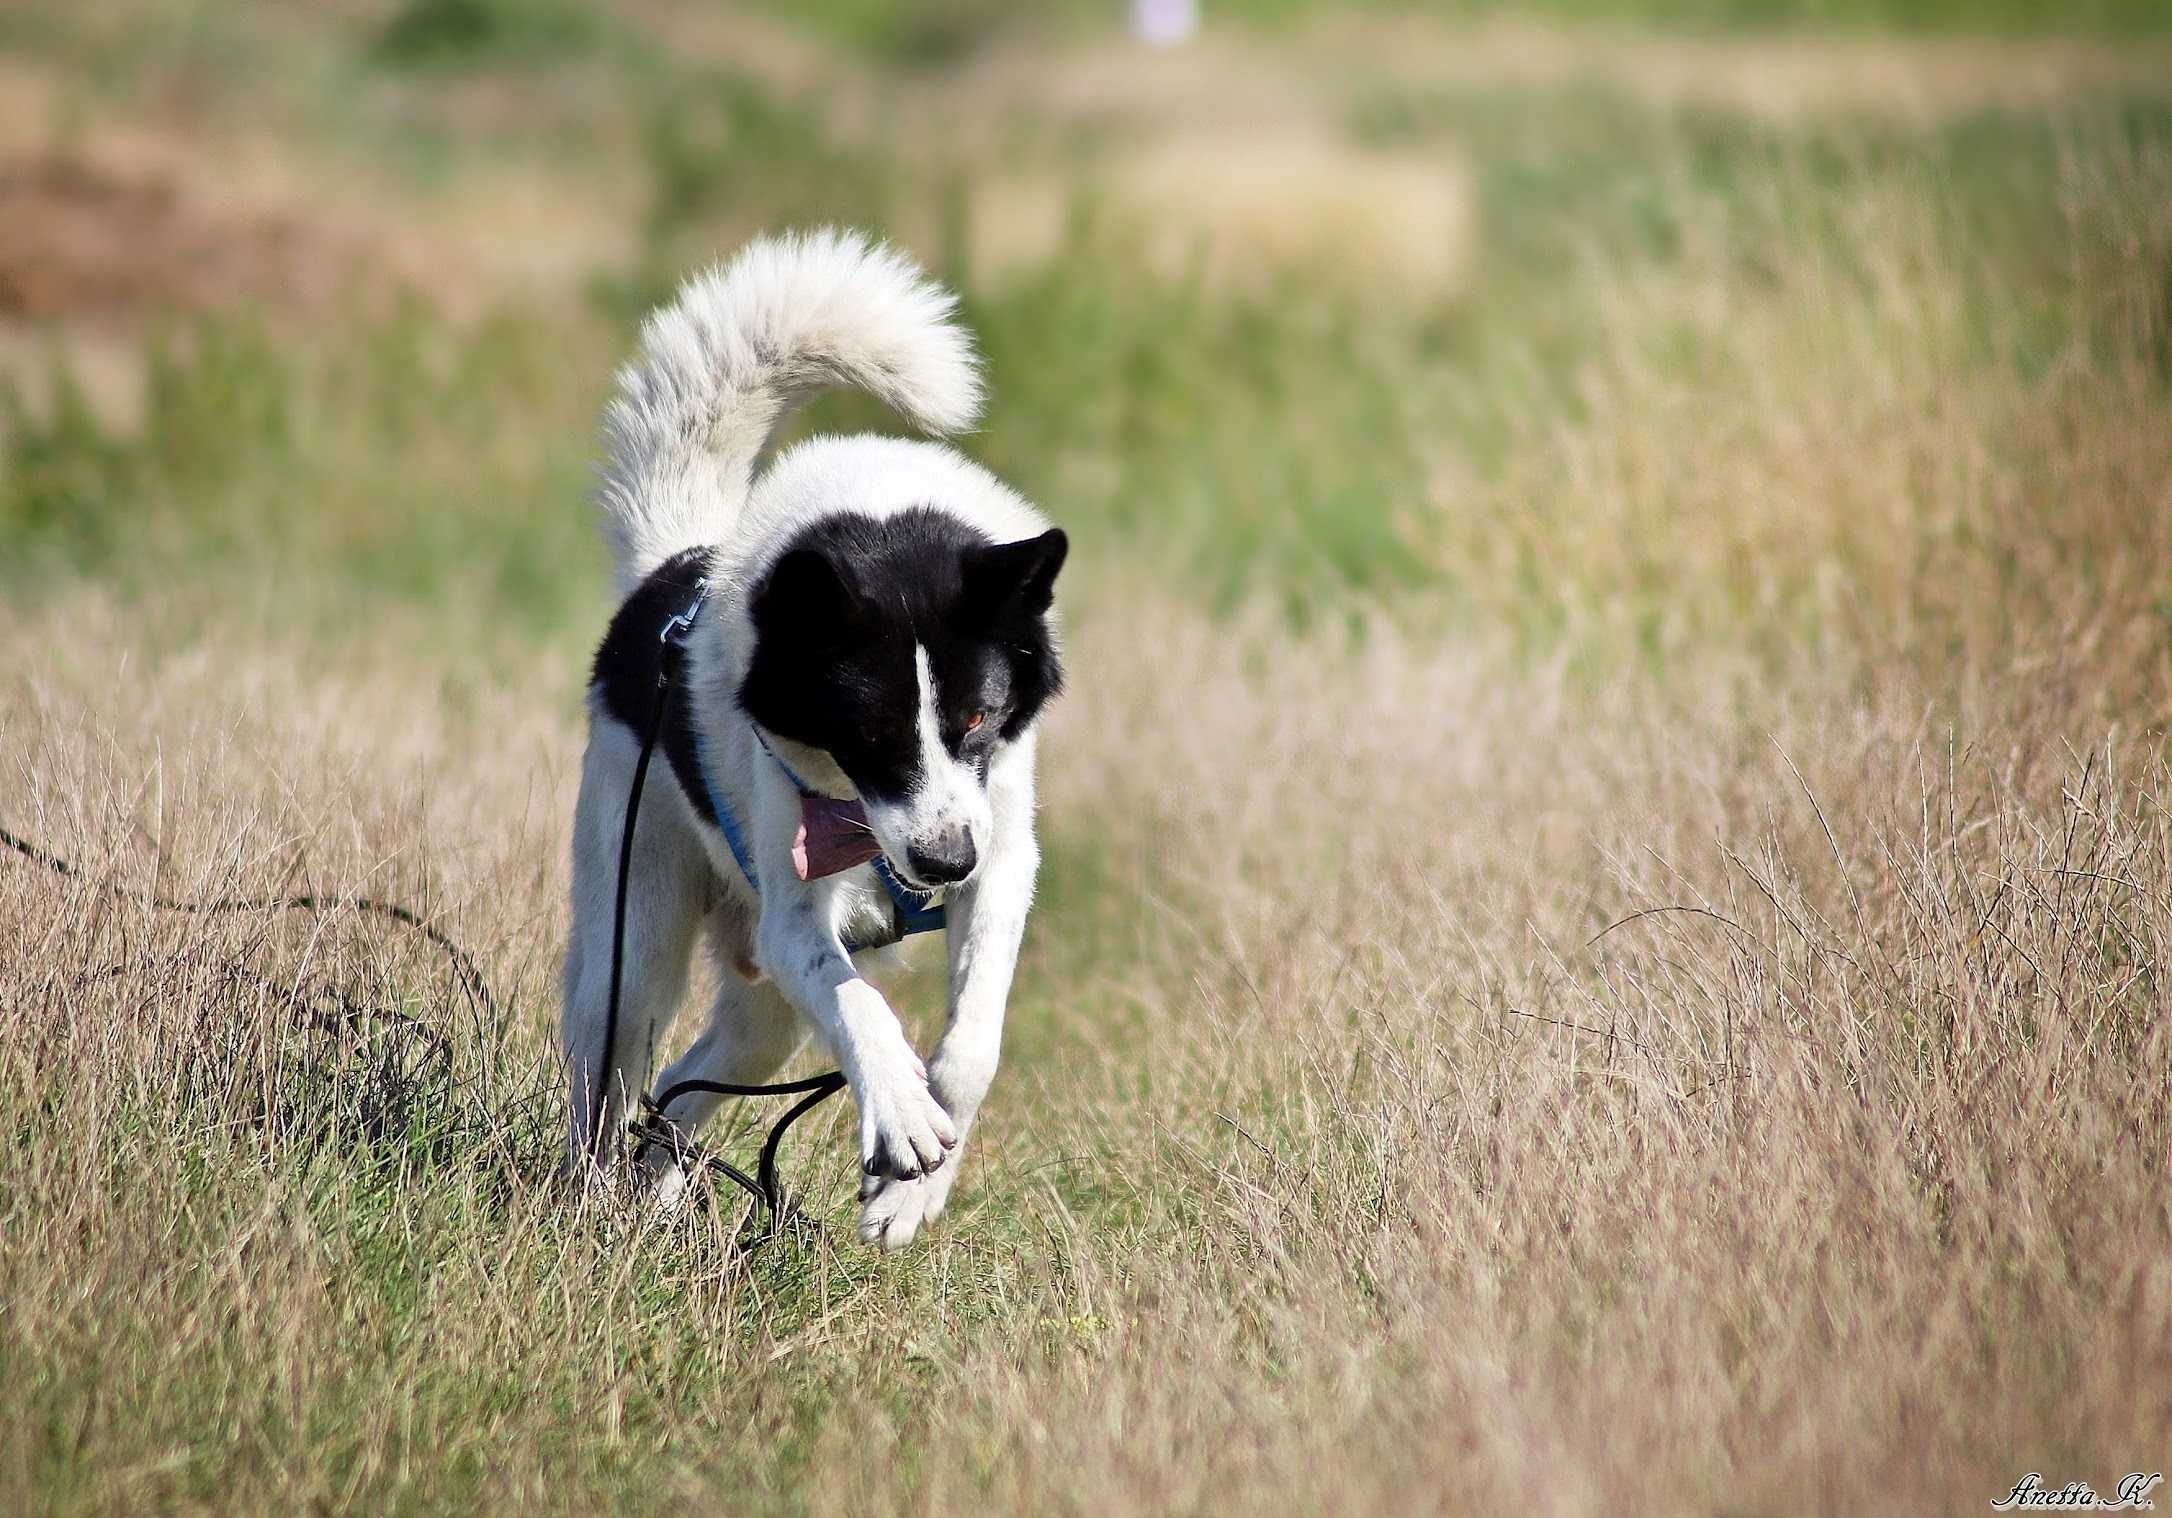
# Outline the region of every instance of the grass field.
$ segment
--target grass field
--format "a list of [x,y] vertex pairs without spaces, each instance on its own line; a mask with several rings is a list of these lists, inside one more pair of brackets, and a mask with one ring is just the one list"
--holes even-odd
[[[2172,1421],[2172,1033],[2164,1018],[2172,868],[2172,18],[2137,0],[2047,9],[1863,0],[1223,9],[1187,49],[1139,57],[1085,4],[1024,24],[993,5],[710,8],[455,0],[255,8],[143,2],[0,10],[0,824],[80,863],[75,880],[0,855],[0,1512],[1976,1512],[2034,1469],[2049,1487],[2163,1468]],[[993,408],[967,446],[1075,533],[1065,590],[1072,680],[1044,742],[1044,874],[996,1087],[944,1223],[898,1258],[851,1245],[854,1126],[840,1102],[794,1132],[784,1165],[822,1231],[741,1253],[735,1192],[668,1218],[559,1191],[555,999],[586,656],[610,609],[586,491],[604,388],[645,305],[758,228],[836,219],[886,230],[958,285],[987,354]],[[424,942],[355,912],[183,916],[148,900],[300,891],[407,901],[476,953],[503,1009],[490,1018]],[[941,999],[924,969],[893,988],[924,1047]],[[883,425],[841,397],[805,426]]]

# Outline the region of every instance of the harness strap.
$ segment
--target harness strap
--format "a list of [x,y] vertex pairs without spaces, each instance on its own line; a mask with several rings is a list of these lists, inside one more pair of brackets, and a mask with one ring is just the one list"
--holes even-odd
[[[897,878],[885,857],[878,855],[873,862],[874,873],[890,898],[900,937],[940,930],[947,924],[944,906],[937,893],[916,891]],[[761,889],[750,846],[722,788],[716,782],[699,724],[693,728],[695,755],[701,781],[731,856],[758,899]],[[683,650],[683,640],[710,592],[707,578],[698,581],[694,598],[685,609],[666,623],[662,636],[667,647],[675,652]],[[755,729],[755,739],[802,798],[818,796]],[[848,953],[875,946],[875,943],[845,943]]]
[[744,877],[759,897],[760,889],[750,848],[722,790],[715,782],[712,768],[708,761],[705,742],[697,725],[694,732],[694,747],[701,780],[729,850]]
[[936,892],[921,892],[907,886],[895,876],[886,857],[878,855],[872,863],[876,875],[892,899],[902,936],[941,930],[947,925],[945,907]]

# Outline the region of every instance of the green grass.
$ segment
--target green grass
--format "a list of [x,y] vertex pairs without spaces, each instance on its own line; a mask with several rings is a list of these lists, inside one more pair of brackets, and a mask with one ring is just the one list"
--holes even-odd
[[[1847,31],[1856,33],[2153,36],[2172,31],[2172,15],[2156,0],[2081,0],[2054,6],[2027,0],[1325,0],[1205,0],[1200,9],[1207,25],[1284,29],[1339,15],[1416,16],[1449,23],[1524,22],[1637,26],[1666,30],[1747,33]],[[1108,28],[1117,8],[1096,0],[1076,0],[1035,8],[1029,19],[997,0],[943,0],[931,6],[906,6],[883,0],[820,0],[816,4],[775,8],[797,22],[818,27],[839,41],[907,66],[948,62],[1027,27],[1085,35]]]
[[15,398],[7,454],[0,468],[0,530],[18,547],[8,572],[17,594],[33,595],[57,573],[94,574],[138,595],[168,584],[178,569],[214,586],[227,576],[248,584],[338,561],[338,584],[316,585],[288,609],[297,629],[344,637],[399,602],[452,616],[454,623],[524,638],[563,636],[598,607],[600,559],[584,509],[590,455],[586,415],[568,415],[556,449],[536,450],[523,434],[545,406],[565,403],[549,344],[563,335],[534,320],[496,321],[461,337],[442,366],[421,360],[418,343],[444,348],[419,311],[364,332],[337,354],[290,352],[247,323],[207,320],[173,336],[152,359],[140,425],[124,428],[100,421],[66,385],[59,404],[30,412]]
[[[2172,20],[2155,0],[2082,0],[2050,8],[2027,0],[1416,0],[1412,3],[1384,0],[1373,9],[1460,20],[1504,18],[1642,25],[1670,29],[1773,31],[1849,30],[1868,33],[2008,33],[2018,35],[2102,33],[2117,36],[2159,34],[2172,26]],[[1237,14],[1275,21],[1301,20],[1317,10],[1305,0],[1242,0],[1232,8]]]
[[582,6],[541,0],[410,0],[386,23],[374,46],[377,58],[397,66],[469,67],[501,63],[533,63],[588,52],[596,46],[604,28],[597,14]]
[[[1061,514],[1101,561],[1148,542],[1151,565],[1233,607],[1265,593],[1301,623],[1384,606],[1436,623],[1517,626],[1533,654],[1617,655],[1648,640],[1641,605],[1665,606],[1675,641],[1741,629],[1738,605],[1682,567],[1605,557],[1548,565],[1524,550],[1474,566],[1455,551],[1458,514],[1506,510],[1510,537],[1554,538],[1556,478],[1529,475],[1534,430],[1589,425],[1583,388],[1601,353],[1596,259],[1616,287],[1718,277],[1752,301],[1780,298],[1782,264],[1814,254],[1853,282],[1854,207],[1913,196],[1931,222],[1923,255],[1963,275],[1954,337],[1975,361],[2034,373],[2086,332],[2089,218],[2060,208],[2075,148],[2139,164],[2172,148],[2172,109],[2157,100],[2109,101],[2051,114],[1978,113],[1926,134],[1862,121],[1784,129],[1602,96],[1482,92],[1366,96],[1350,117],[1365,139],[1407,151],[1449,145],[1471,158],[1484,237],[1466,288],[1433,309],[1391,309],[1292,277],[1260,296],[1139,277],[1119,235],[1084,221],[1076,250],[1021,280],[986,286],[953,254],[994,381],[989,415],[966,449]],[[0,505],[21,592],[68,566],[121,577],[164,575],[167,554],[215,575],[221,565],[337,559],[345,568],[311,613],[336,631],[389,599],[542,638],[571,638],[596,615],[598,564],[584,502],[595,408],[635,320],[697,256],[718,223],[882,222],[899,189],[894,164],[831,141],[811,117],[742,80],[695,72],[649,104],[643,152],[651,187],[647,248],[635,272],[596,283],[591,309],[515,310],[453,335],[418,305],[325,351],[295,350],[249,322],[215,319],[171,334],[154,357],[142,426],[115,431],[70,398],[35,415],[13,402]],[[1659,385],[1695,392],[1727,381],[1707,335],[1655,325],[1634,358]],[[818,405],[797,430],[887,424],[866,402],[843,396]],[[1428,469],[1443,454],[1462,460],[1477,497],[1438,499]],[[1807,603],[1768,624],[1792,639],[1811,613]],[[162,564],[120,550],[149,538]]]

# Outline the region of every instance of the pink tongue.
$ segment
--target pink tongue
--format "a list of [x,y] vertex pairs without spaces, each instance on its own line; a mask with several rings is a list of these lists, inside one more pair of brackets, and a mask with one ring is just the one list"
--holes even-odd
[[803,796],[801,825],[795,837],[792,854],[797,876],[804,881],[822,878],[873,860],[881,851],[867,822],[861,803],[818,796]]

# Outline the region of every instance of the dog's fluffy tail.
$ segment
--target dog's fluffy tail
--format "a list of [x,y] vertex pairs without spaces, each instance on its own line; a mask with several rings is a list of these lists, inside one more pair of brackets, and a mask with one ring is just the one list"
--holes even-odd
[[900,253],[855,232],[828,230],[756,239],[732,260],[688,281],[671,304],[652,314],[642,329],[639,355],[622,368],[604,421],[608,454],[598,495],[622,593],[680,550],[721,542],[746,499],[756,462],[791,405],[815,390],[839,385],[867,390],[929,433],[946,434],[970,426],[979,412],[980,382],[970,338],[951,320],[956,300]]

